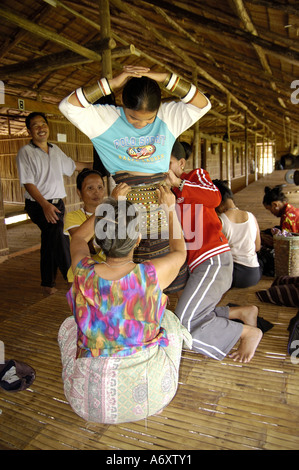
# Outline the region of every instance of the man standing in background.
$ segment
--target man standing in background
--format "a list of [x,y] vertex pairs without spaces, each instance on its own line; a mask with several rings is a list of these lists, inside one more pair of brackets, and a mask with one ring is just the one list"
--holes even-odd
[[41,285],[46,295],[54,294],[57,290],[55,284],[58,267],[65,279],[67,279],[67,272],[71,264],[69,246],[69,239],[63,233],[63,222],[65,207],[63,199],[66,195],[63,176],[71,176],[75,170],[80,171],[84,168],[92,166],[92,162],[76,162],[66,156],[59,147],[48,142],[49,134],[49,128],[46,114],[38,112],[33,112],[26,117],[26,126],[29,134],[32,138],[29,144],[22,147],[18,152],[16,160],[21,184],[25,189],[25,209],[31,220],[41,229],[41,255],[40,259]]

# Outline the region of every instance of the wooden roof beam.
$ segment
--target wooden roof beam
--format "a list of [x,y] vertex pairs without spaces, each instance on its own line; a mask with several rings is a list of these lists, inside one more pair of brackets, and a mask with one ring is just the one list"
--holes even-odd
[[[180,18],[189,19],[196,24],[197,31],[203,30],[204,32],[209,31],[216,35],[220,35],[221,37],[226,36],[232,41],[236,41],[243,44],[252,43],[259,45],[271,55],[289,63],[295,64],[299,64],[299,53],[289,48],[281,46],[271,41],[267,40],[243,30],[224,23],[219,22],[192,12],[188,11],[188,2],[180,3],[181,7],[174,4],[171,4],[164,0],[155,0],[145,1],[137,0],[137,4],[145,4],[150,7],[156,5],[165,10],[171,12]],[[294,40],[295,47],[298,46],[298,41]]]
[[[26,74],[44,73],[69,66],[76,66],[76,65],[89,63],[93,61],[71,51],[66,51],[64,52],[54,53],[35,59],[1,67],[0,68],[0,75],[2,80],[6,80]],[[115,40],[111,38],[107,41],[98,41],[88,44],[91,49],[95,48],[99,51],[101,51],[108,47],[112,48],[112,57],[113,59],[137,53],[136,52],[134,45],[130,44],[125,47],[115,47]]]
[[40,26],[15,13],[2,5],[0,5],[0,14],[4,19],[33,34],[43,38],[47,40],[52,41],[60,45],[65,49],[66,48],[71,50],[76,53],[93,61],[101,61],[101,55],[96,52],[89,49],[83,46],[81,46],[70,40],[52,31],[44,26]]
[[[0,50],[0,60],[11,50],[17,45],[25,38],[28,33],[28,32],[21,29],[15,34],[15,35],[13,39],[8,37],[5,41],[4,45]],[[41,9],[34,13],[34,15],[29,15],[28,19],[34,22],[41,21],[48,13],[49,7],[46,5],[42,5]]]
[[[248,111],[251,116],[258,121],[260,120],[237,98],[225,87],[216,79],[209,74],[192,59],[181,49],[173,43],[168,40],[155,28],[150,23],[124,2],[120,0],[110,0],[117,8],[131,16],[135,20],[139,23],[159,40],[161,44],[170,49],[187,64],[199,73],[203,77],[218,88],[240,107],[242,109]],[[269,126],[261,121],[260,121],[264,125]]]
[[[255,36],[258,36],[258,33],[253,23],[252,22],[250,17],[242,0],[231,0],[231,2],[246,30]],[[264,51],[259,45],[252,43],[252,45],[254,48],[263,68],[270,76],[272,76],[272,72],[268,62]],[[273,79],[269,79],[270,85],[273,91],[278,92],[277,87]],[[281,107],[286,108],[285,104],[281,97],[278,101]]]
[[298,16],[299,15],[298,6],[282,3],[281,3],[276,0],[245,0],[249,3],[260,6],[263,6],[267,8],[276,9],[283,11],[285,13],[296,15]]

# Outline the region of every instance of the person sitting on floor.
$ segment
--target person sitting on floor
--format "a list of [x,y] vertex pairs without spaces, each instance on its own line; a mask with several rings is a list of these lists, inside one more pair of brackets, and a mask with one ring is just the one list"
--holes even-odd
[[[77,230],[91,215],[95,213],[96,208],[103,200],[105,193],[105,188],[103,179],[100,173],[96,170],[85,168],[77,176],[76,180],[77,192],[80,198],[83,202],[83,207],[77,210],[68,212],[65,217],[64,226],[64,234],[67,235],[71,238]],[[94,237],[88,242],[92,258],[97,261],[101,261],[105,260],[105,256],[101,250],[96,250],[94,243]],[[71,266],[67,276],[69,282],[73,282],[73,272]]]
[[[83,202],[83,207],[77,210],[68,212],[65,217],[64,228],[64,233],[71,238],[77,230],[80,225],[88,219],[91,215],[95,213],[96,208],[103,200],[105,193],[105,187],[103,177],[97,170],[85,168],[77,175],[76,182],[78,195]],[[104,261],[106,257],[102,251],[94,244],[94,237],[88,242],[92,258],[97,261]],[[119,196],[123,196],[125,197],[130,188],[126,183],[119,183],[112,191],[111,196],[115,198]],[[73,272],[71,266],[68,272],[68,281],[73,283]]]
[[[257,318],[258,310],[256,306],[216,307],[224,294],[230,288],[232,280],[233,263],[232,256],[227,240],[221,230],[221,223],[214,209],[221,203],[221,195],[217,187],[213,184],[207,171],[200,168],[195,169],[187,173],[184,169],[186,165],[186,153],[180,142],[176,141],[173,147],[170,163],[170,167],[166,181],[171,187],[177,198],[177,203],[185,238],[187,245],[187,259],[190,275],[186,285],[179,299],[175,313],[192,336],[192,346],[193,350],[218,360],[223,360],[240,339],[238,349],[229,355],[234,361],[247,362],[251,360],[262,337],[262,331],[257,326]],[[243,324],[232,320],[241,320]]]
[[[138,264],[133,262],[133,250],[140,240],[139,219],[135,206],[128,201],[110,198],[105,199],[92,216],[78,228],[71,241],[71,252],[74,281],[67,297],[73,316],[66,319],[60,327],[58,340],[61,351],[65,395],[75,412],[86,420],[103,423],[118,423],[140,420],[160,411],[171,401],[177,390],[179,368],[183,339],[191,346],[191,337],[173,313],[166,309],[167,298],[163,291],[177,275],[186,258],[184,238],[174,208],[176,199],[169,188],[158,188],[159,201],[168,214],[170,252],[162,257]],[[106,256],[106,261],[99,263],[91,259],[88,243],[93,234]]]
[[289,204],[287,198],[282,190],[283,186],[282,185],[278,185],[273,188],[267,187],[264,188],[264,193],[263,204],[266,210],[268,210],[277,217],[280,217],[280,225],[267,229],[261,231],[261,249],[258,255],[260,264],[262,267],[263,274],[271,277],[275,276],[274,257],[274,244],[273,237],[274,233],[279,231],[281,232],[285,231],[288,232],[299,233],[299,209]]
[[[263,200],[263,204],[266,210],[268,210],[277,217],[280,217],[280,223],[278,228],[282,231],[292,232],[295,233],[299,233],[299,209],[290,204],[282,190],[283,186],[282,185],[278,185],[273,188],[267,187],[266,186],[264,190],[265,192]],[[267,238],[267,243],[273,246],[273,240]],[[269,231],[266,232],[269,234]]]
[[220,192],[222,197],[222,201],[216,209],[216,211],[222,223],[222,230],[228,241],[233,258],[233,276],[232,287],[236,287],[240,288],[249,287],[257,284],[261,278],[261,270],[258,259],[257,254],[261,247],[260,232],[257,220],[252,213],[238,209],[235,204],[234,200],[234,196],[231,190],[224,181],[216,179],[213,182]]

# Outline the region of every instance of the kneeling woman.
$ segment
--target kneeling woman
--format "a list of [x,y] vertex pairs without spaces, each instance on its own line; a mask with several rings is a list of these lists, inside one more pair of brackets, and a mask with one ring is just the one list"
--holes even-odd
[[[177,390],[179,368],[183,339],[190,348],[191,337],[174,314],[166,309],[167,298],[162,292],[176,277],[186,258],[184,239],[174,208],[175,198],[169,189],[161,187],[158,191],[159,199],[169,218],[170,253],[160,258],[138,264],[133,263],[133,252],[140,239],[136,226],[138,216],[134,205],[127,201],[108,198],[98,207],[94,215],[78,228],[71,241],[71,251],[74,282],[67,296],[73,316],[66,319],[60,328],[58,339],[61,352],[65,395],[74,411],[85,420],[103,423],[117,423],[140,420],[160,411],[171,401]],[[106,255],[106,262],[99,263],[90,258],[88,243],[94,229],[97,242]]]

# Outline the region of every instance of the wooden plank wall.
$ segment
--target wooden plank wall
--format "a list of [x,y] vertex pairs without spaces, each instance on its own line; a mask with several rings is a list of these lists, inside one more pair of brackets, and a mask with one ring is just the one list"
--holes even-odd
[[5,224],[4,220],[5,216],[4,210],[3,197],[2,193],[1,178],[0,179],[0,257],[6,256],[9,252],[7,238],[7,233]]
[[24,199],[23,191],[20,186],[19,181],[16,163],[16,157],[18,150],[29,142],[29,137],[18,137],[12,138],[8,136],[6,137],[0,136],[0,170],[2,187],[3,199],[4,202],[23,203]]

